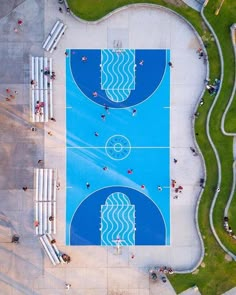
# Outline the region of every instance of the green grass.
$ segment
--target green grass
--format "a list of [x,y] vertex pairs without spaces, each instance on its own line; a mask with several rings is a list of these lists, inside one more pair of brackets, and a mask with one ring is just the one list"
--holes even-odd
[[[141,3],[148,3],[159,4],[167,7],[171,7],[173,5],[169,5],[168,1],[160,0],[145,0],[147,1],[139,0],[128,0],[130,1],[124,0],[85,0],[87,1],[81,0],[67,0],[68,4],[73,12],[82,19],[90,21],[98,20],[115,9],[123,6],[128,4]],[[184,3],[179,6],[182,7],[187,7]]]
[[[220,117],[219,120],[221,119],[221,112],[223,112],[231,95],[233,82],[235,77],[235,62],[233,49],[230,32],[230,26],[236,21],[235,17],[236,11],[236,1],[228,1],[227,5],[223,5],[218,17],[214,16],[214,12],[216,8],[216,5],[211,5],[207,11],[207,16],[215,30],[221,44],[225,64],[224,65],[224,81],[221,93],[219,106],[217,106],[217,110]],[[223,161],[222,173],[226,173],[223,180],[223,186],[227,191],[218,201],[214,215],[215,223],[218,230],[219,227],[218,233],[221,238],[224,238],[224,233],[220,227],[220,221],[218,218],[218,214],[222,214],[219,208],[224,206],[225,201],[228,197],[228,193],[230,193],[231,189],[229,182],[232,178],[232,167],[233,159],[231,156],[231,160],[227,158],[228,153],[232,153],[232,138],[231,141],[231,145],[225,143],[222,145],[222,141],[227,141],[224,136],[217,133],[215,137],[218,143],[217,148]],[[236,100],[234,99],[225,120],[225,129],[227,132],[236,133]],[[229,213],[230,224],[236,233],[236,219],[234,218],[236,210],[236,201],[234,197]],[[236,242],[228,238],[225,243],[230,250],[236,254]],[[217,124],[216,120],[212,119],[212,125]],[[217,128],[219,128],[220,121],[219,123]]]
[[[216,32],[222,48],[225,64],[225,69],[226,78],[224,82],[224,90],[223,88],[224,99],[228,101],[228,98],[230,98],[232,87],[232,83],[234,82],[235,74],[235,65],[233,49],[230,32],[230,26],[236,22],[236,17],[235,19],[236,11],[236,1],[225,1],[225,3],[222,7],[219,16],[215,16],[214,12],[217,6],[213,4],[207,11],[207,16],[211,21],[212,25]],[[235,114],[236,108],[236,101],[234,100],[226,118],[225,127],[228,132],[236,132],[236,118]],[[230,75],[227,74],[230,73]]]
[[[197,284],[202,295],[214,295],[221,294],[236,285],[236,263],[225,261],[225,254],[218,245],[211,231],[209,221],[209,212],[212,200],[217,186],[218,176],[218,171],[215,156],[206,136],[206,118],[214,97],[205,92],[204,98],[205,104],[199,108],[200,115],[195,124],[195,132],[198,133],[197,140],[203,154],[207,171],[207,180],[205,189],[200,203],[198,220],[201,232],[204,239],[204,243],[206,254],[204,258],[205,267],[200,267],[197,274],[174,275],[170,276],[170,280],[173,286],[178,293]],[[223,243],[232,251],[236,254],[236,244],[224,231],[222,224],[223,214],[224,208],[231,190],[232,178],[232,164],[233,160],[232,151],[232,138],[227,137],[222,135],[220,128],[221,117],[226,106],[231,93],[234,76],[234,57],[229,32],[229,27],[233,23],[236,12],[236,0],[226,0],[218,16],[215,16],[215,11],[218,6],[220,1],[210,0],[205,11],[205,15],[213,27],[221,43],[224,57],[225,65],[224,71],[225,75],[221,92],[212,114],[210,124],[210,133],[219,153],[222,167],[222,181],[221,190],[215,208],[213,217],[216,230]],[[211,41],[210,34],[204,26],[199,14],[185,5],[171,5],[168,1],[158,0],[149,1],[145,0],[146,3],[152,3],[162,5],[172,9],[184,16],[195,28],[207,44],[207,48],[210,65],[210,76],[212,79],[220,77],[220,63],[217,49],[215,43]],[[75,14],[86,20],[95,20],[99,19],[116,8],[127,4],[136,3],[141,3],[144,1],[108,0],[68,0],[69,5]],[[226,130],[236,132],[236,102],[234,102],[227,117],[226,124]],[[234,198],[229,216],[232,221],[236,211],[236,201]],[[236,231],[236,217],[233,223]]]
[[[207,170],[207,185],[203,195],[199,210],[199,225],[203,236],[205,237],[204,242],[207,256],[204,257],[205,268],[200,267],[198,275],[177,275],[170,279],[176,291],[180,292],[187,288],[196,284],[203,295],[207,294],[220,294],[235,286],[236,278],[235,272],[236,268],[235,262],[227,262],[225,259],[225,253],[220,249],[213,236],[210,229],[208,217],[212,199],[217,185],[218,173],[215,157],[208,143],[205,132],[206,115],[214,97],[205,94],[204,99],[207,103],[204,108],[199,108],[201,114],[195,125],[195,130],[199,133],[198,142],[203,153]],[[228,199],[231,190],[232,180],[232,165],[233,161],[232,148],[233,142],[231,138],[222,135],[220,127],[221,119],[224,110],[226,106],[233,86],[234,64],[234,59],[231,42],[229,35],[229,27],[232,23],[232,11],[236,11],[236,2],[232,1],[225,3],[218,17],[214,14],[218,4],[214,1],[210,1],[205,10],[205,14],[217,35],[222,46],[225,65],[224,72],[224,79],[221,93],[216,104],[211,116],[210,127],[210,133],[218,151],[221,160],[222,170],[222,178],[221,191],[215,206],[213,217],[215,228],[219,237],[229,250],[236,253],[236,245],[230,237],[225,232],[222,225],[225,205]],[[208,53],[210,65],[210,79],[219,78],[220,62],[214,45],[212,43],[208,48]],[[233,120],[228,116],[227,127],[232,129],[235,125],[235,119]],[[230,212],[232,217],[235,211],[236,203],[235,200]]]
[[[211,118],[210,128],[213,140],[217,148],[221,160],[222,170],[222,183],[221,187],[222,189],[216,204],[214,212],[214,222],[217,233],[229,250],[236,254],[236,243],[230,238],[226,234],[222,226],[223,211],[231,190],[233,173],[232,175],[233,154],[232,156],[233,141],[231,137],[227,137],[222,134],[220,128],[221,118],[230,97],[234,80],[234,73],[235,69],[234,56],[230,34],[230,27],[234,19],[232,15],[234,10],[236,14],[236,2],[232,0],[223,5],[219,15],[215,17],[215,11],[218,6],[214,1],[210,1],[205,13],[206,16],[213,27],[217,35],[221,45],[224,59],[224,79],[221,92],[214,110],[212,114],[212,120]],[[227,118],[227,131],[236,130],[235,113],[232,117],[232,109]],[[235,202],[231,209],[230,214],[232,216],[235,211]],[[236,229],[234,221],[232,226]]]

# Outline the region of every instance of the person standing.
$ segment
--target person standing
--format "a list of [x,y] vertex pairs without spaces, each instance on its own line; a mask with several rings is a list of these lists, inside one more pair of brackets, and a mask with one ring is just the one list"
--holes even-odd
[[71,284],[65,283],[65,287],[68,291],[71,287]]
[[86,185],[87,189],[91,188],[90,187],[90,183],[87,182]]
[[137,110],[135,109],[133,109],[132,114],[132,116],[135,116],[137,114]]

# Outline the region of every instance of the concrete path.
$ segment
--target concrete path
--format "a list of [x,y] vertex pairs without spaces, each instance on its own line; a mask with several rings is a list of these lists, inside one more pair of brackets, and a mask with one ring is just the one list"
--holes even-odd
[[193,286],[193,287],[188,289],[183,292],[179,293],[179,295],[201,295],[201,294],[197,286]]
[[228,291],[221,295],[235,295],[236,293],[236,287],[232,288],[232,289]]
[[205,1],[206,0],[181,0],[190,7],[197,11],[201,11],[201,9]]
[[[65,294],[64,283],[72,283],[71,294],[84,295],[153,294],[175,294],[170,285],[160,282],[154,284],[149,281],[148,270],[153,266],[169,265],[175,270],[188,270],[194,268],[201,256],[201,246],[195,224],[195,210],[200,191],[199,181],[204,175],[200,156],[193,156],[190,147],[194,147],[193,132],[191,124],[195,108],[204,85],[206,66],[195,52],[200,45],[197,37],[194,32],[182,19],[168,11],[160,8],[136,6],[124,9],[96,25],[79,22],[69,15],[58,11],[57,1],[27,0],[15,8],[12,12],[0,20],[0,62],[1,124],[0,137],[1,147],[0,158],[0,196],[1,210],[9,219],[15,229],[21,235],[21,243],[17,245],[9,243],[0,243],[0,288],[6,294]],[[114,249],[102,247],[65,247],[65,190],[66,186],[65,173],[65,57],[64,53],[66,48],[112,48],[113,39],[122,40],[123,48],[170,48],[173,67],[171,75],[171,178],[184,187],[181,197],[177,200],[173,199],[174,192],[171,193],[171,247],[124,247],[121,256],[114,255]],[[58,168],[61,187],[58,196],[57,218],[58,232],[56,238],[59,249],[69,254],[72,259],[71,264],[53,267],[41,248],[38,240],[34,235],[34,179],[33,170],[39,159],[43,159],[46,168]],[[30,131],[33,124],[29,124],[30,78],[29,55],[43,56],[42,42],[57,19],[61,19],[67,24],[68,29],[53,54],[45,54],[53,57],[53,66],[57,76],[54,85],[54,105],[56,122],[42,123],[36,124],[37,132]],[[18,91],[16,99],[10,102],[4,101],[5,91],[8,87]],[[25,21],[17,34],[13,31],[19,18]],[[25,184],[29,189],[25,192],[21,189]],[[48,136],[47,131],[52,131],[53,136]],[[130,258],[135,251],[135,259]],[[172,162],[174,158],[178,159],[177,163]]]

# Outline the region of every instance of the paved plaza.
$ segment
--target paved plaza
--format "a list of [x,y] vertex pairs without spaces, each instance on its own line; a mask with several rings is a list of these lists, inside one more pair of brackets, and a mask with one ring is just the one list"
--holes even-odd
[[[192,123],[196,107],[199,103],[206,76],[206,65],[196,52],[201,45],[195,32],[182,18],[168,10],[159,7],[134,5],[121,10],[96,23],[89,23],[78,20],[64,10],[61,14],[58,9],[58,0],[3,1],[0,16],[0,133],[1,150],[0,155],[0,214],[1,218],[0,229],[0,293],[5,295],[28,294],[40,294],[57,295],[69,293],[79,295],[170,295],[175,293],[170,284],[159,281],[154,283],[149,280],[149,271],[151,267],[169,265],[175,271],[185,271],[193,269],[198,263],[201,257],[201,244],[196,227],[195,213],[198,200],[201,193],[200,178],[204,178],[204,169],[200,155],[194,156],[190,146],[197,150]],[[73,246],[65,246],[66,181],[65,142],[66,125],[65,52],[67,48],[95,49],[100,48],[113,48],[113,40],[121,40],[123,48],[153,49],[170,49],[172,62],[170,87],[171,93],[171,132],[170,143],[171,163],[170,172],[171,178],[184,188],[178,199],[173,198],[175,193],[171,191],[171,246],[123,247],[121,255],[116,255],[113,247],[90,246],[86,247]],[[60,185],[60,189],[57,194],[57,232],[55,236],[58,248],[71,256],[71,262],[54,267],[46,255],[35,233],[34,224],[34,201],[35,197],[34,168],[38,168],[38,162],[41,158],[44,168],[57,168]],[[52,57],[56,79],[53,83],[53,101],[55,122],[30,123],[31,75],[30,56],[41,56]],[[57,20],[63,21],[67,28],[55,51],[51,54],[42,49],[43,42]],[[5,99],[7,87],[17,92],[16,98],[8,103]],[[14,244],[9,241],[13,232],[20,235],[20,244]],[[16,23],[20,19],[24,20],[22,26],[15,32]],[[72,285],[71,290],[65,290],[65,282]],[[27,191],[22,190],[23,185],[28,187]],[[38,131],[32,131],[31,127],[36,127]],[[47,132],[52,132],[53,136],[49,136]]]

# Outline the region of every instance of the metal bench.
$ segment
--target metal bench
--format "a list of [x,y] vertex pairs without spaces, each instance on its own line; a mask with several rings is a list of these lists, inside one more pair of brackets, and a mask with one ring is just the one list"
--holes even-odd
[[56,234],[56,198],[57,186],[56,188],[57,182],[57,171],[54,169],[40,169],[36,168],[35,171],[35,229],[36,235],[40,235],[48,233],[49,234],[53,233]]
[[[52,87],[52,82],[51,75],[53,71],[52,66],[52,58],[36,57],[31,57],[31,88],[32,86],[31,93],[31,103],[30,111],[31,109],[31,114],[30,118],[32,122],[48,122],[49,118],[53,118],[53,110]],[[46,71],[50,74],[45,74]]]
[[43,44],[43,49],[52,53],[55,48],[56,50],[56,47],[61,38],[65,31],[67,27],[63,22],[58,20],[54,25],[51,31],[47,37]]
[[47,234],[44,234],[39,238],[47,255],[51,261],[53,265],[56,265],[61,263],[61,256],[59,251],[55,243],[52,243],[52,239],[53,240],[51,236]]

